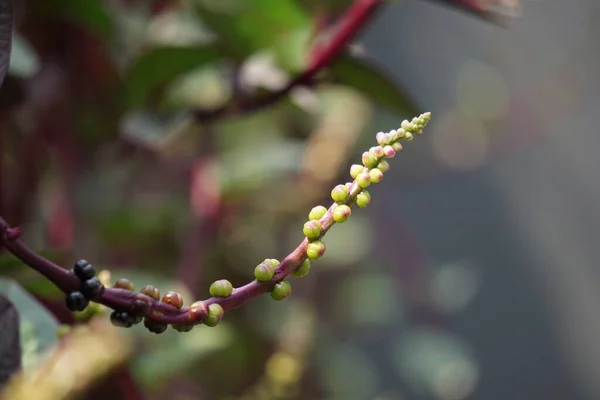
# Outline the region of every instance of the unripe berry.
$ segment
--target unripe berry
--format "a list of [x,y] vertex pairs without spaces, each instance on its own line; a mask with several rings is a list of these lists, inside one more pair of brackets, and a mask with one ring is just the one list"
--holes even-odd
[[127,312],[114,310],[110,315],[110,321],[114,326],[128,328],[134,325],[135,318],[131,314]]
[[160,298],[160,291],[155,287],[151,285],[145,285],[140,291],[140,293],[144,294],[152,298],[153,299],[158,301]]
[[264,260],[263,263],[270,265],[274,267],[276,267],[280,264],[280,260],[268,258]]
[[407,131],[405,134],[404,139],[408,141],[412,141],[413,139],[414,138],[412,133]]
[[194,326],[195,325],[187,324],[175,324],[171,327],[175,330],[179,332],[188,332],[192,330]]
[[255,267],[254,274],[255,278],[260,282],[264,282],[268,281],[272,279],[275,273],[275,269],[272,265],[264,263],[261,263]]
[[345,205],[339,205],[334,208],[333,213],[333,218],[335,222],[341,223],[346,222],[351,214],[351,210],[349,206]]
[[165,324],[154,321],[147,318],[144,318],[144,326],[151,332],[157,334],[161,334],[165,332],[168,326]]
[[202,321],[207,318],[208,312],[208,308],[204,302],[202,301],[199,301],[192,303],[189,308],[189,316],[191,320],[196,321]]
[[222,307],[217,303],[213,303],[208,306],[208,314],[206,319],[204,322],[205,326],[213,327],[217,326],[221,321],[224,315],[224,311]]
[[376,168],[373,169],[369,171],[369,172],[371,183],[379,183],[383,178],[383,173],[380,169]]
[[292,288],[290,283],[287,281],[281,281],[274,286],[270,293],[272,298],[275,300],[282,300],[290,296],[292,292]]
[[354,164],[350,167],[350,175],[354,180],[364,169],[364,165]]
[[356,180],[359,186],[364,189],[364,188],[368,187],[371,183],[371,178],[369,173],[367,172],[363,172],[357,176]]
[[394,142],[391,146],[395,152],[398,152],[402,150],[403,148],[402,144],[399,142]]
[[82,293],[78,291],[70,292],[66,297],[66,305],[69,310],[74,312],[77,311],[82,311],[89,305],[89,301]]
[[178,293],[173,291],[169,291],[164,294],[162,298],[162,302],[165,303],[169,304],[177,308],[181,308],[183,305],[183,300],[182,296]]
[[209,289],[211,296],[216,297],[227,297],[231,295],[233,290],[233,286],[229,281],[225,279],[221,279],[216,281],[212,283]]
[[341,184],[334,187],[331,192],[331,197],[335,202],[340,203],[341,203],[347,200],[349,193],[348,189],[345,185],[341,185]]
[[86,260],[82,259],[77,261],[74,265],[73,270],[75,274],[82,282],[89,279],[93,278],[96,274],[94,267]]
[[127,279],[123,278],[122,278],[118,280],[117,280],[114,285],[113,287],[115,288],[119,288],[128,290],[133,291],[135,290],[135,288],[132,282]]
[[371,200],[371,196],[369,192],[365,190],[364,190],[356,196],[356,205],[360,208],[364,208],[368,206]]
[[364,152],[362,156],[362,161],[363,165],[369,168],[374,167],[378,162],[379,161],[376,155],[370,152]]
[[305,259],[297,270],[292,273],[293,276],[297,278],[301,278],[307,275],[308,274],[310,269],[311,263],[309,259]]
[[389,163],[385,160],[381,160],[377,167],[379,169],[384,173],[389,171],[390,167]]
[[370,148],[369,152],[376,156],[376,157],[381,158],[384,156],[384,152],[382,147],[380,146],[375,146]]
[[312,208],[309,214],[309,220],[318,220],[320,219],[326,214],[327,210],[324,206],[320,205]]
[[309,243],[307,247],[307,255],[309,259],[315,260],[319,259],[325,252],[326,248],[325,243],[319,240],[316,240],[316,241]]
[[394,157],[396,152],[395,151],[391,145],[386,145],[383,149],[384,154],[386,158],[390,158]]
[[105,290],[104,286],[101,282],[97,277],[93,277],[82,282],[82,292],[87,299],[93,300],[99,297]]
[[319,237],[320,236],[322,227],[320,221],[316,220],[312,220],[306,222],[303,227],[303,234],[309,239],[314,239]]

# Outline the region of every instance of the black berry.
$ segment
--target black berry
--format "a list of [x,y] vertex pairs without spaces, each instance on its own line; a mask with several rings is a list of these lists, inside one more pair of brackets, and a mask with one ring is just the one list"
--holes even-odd
[[66,297],[66,305],[69,310],[74,311],[83,311],[89,304],[89,300],[79,291],[69,293]]
[[74,265],[73,270],[77,277],[83,282],[94,277],[96,274],[94,267],[86,260],[83,259],[78,261]]
[[93,277],[93,278],[85,280],[82,284],[82,291],[86,298],[93,300],[99,297],[104,291],[104,286],[101,282],[97,277]]
[[134,325],[135,319],[130,313],[122,311],[113,311],[110,316],[110,321],[114,326],[128,328]]
[[144,320],[144,326],[151,332],[156,334],[160,334],[165,332],[167,328],[167,324],[165,324],[157,322],[150,320],[146,317]]

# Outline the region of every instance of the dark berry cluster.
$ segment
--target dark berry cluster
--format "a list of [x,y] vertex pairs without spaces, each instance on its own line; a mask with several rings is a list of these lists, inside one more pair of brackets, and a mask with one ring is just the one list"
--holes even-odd
[[104,291],[104,286],[100,280],[96,276],[96,272],[93,266],[87,261],[82,259],[75,263],[73,269],[74,274],[78,277],[81,283],[81,289],[78,291],[73,291],[66,296],[66,304],[70,311],[83,311],[88,306],[90,301],[98,299]]

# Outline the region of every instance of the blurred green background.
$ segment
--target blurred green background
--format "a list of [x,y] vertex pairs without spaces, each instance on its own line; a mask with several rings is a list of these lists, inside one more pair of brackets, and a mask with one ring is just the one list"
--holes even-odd
[[[152,335],[139,326],[124,332],[132,338],[130,361],[85,391],[86,399],[297,399],[460,400],[600,399],[596,370],[600,367],[596,306],[599,300],[596,237],[600,189],[595,178],[599,138],[594,117],[600,106],[598,71],[599,4],[594,1],[496,1],[493,16],[511,12],[505,28],[455,9],[423,0],[387,2],[345,55],[319,75],[316,84],[297,87],[275,104],[247,114],[229,111],[210,119],[211,110],[279,90],[306,66],[313,37],[346,8],[351,1],[247,0],[134,1],[57,0],[44,2],[22,1],[16,4],[16,34],[9,76],[0,93],[1,213],[11,224],[23,226],[25,242],[65,267],[81,257],[110,272],[110,281],[126,276],[136,284],[181,291],[187,304],[206,297],[212,280],[227,278],[237,287],[251,280],[254,266],[265,258],[282,258],[302,240],[301,227],[313,205],[327,204],[331,187],[348,179],[348,169],[373,142],[376,131],[389,131],[418,112],[433,111],[428,129],[391,162],[391,172],[372,191],[373,203],[327,233],[327,256],[314,263],[310,276],[292,282],[294,295],[280,303],[265,297],[228,313],[219,328],[198,327],[186,334]],[[53,286],[4,251],[0,255],[1,293],[8,294],[20,310],[24,371],[43,362],[43,351],[57,344],[57,321],[74,322]]]

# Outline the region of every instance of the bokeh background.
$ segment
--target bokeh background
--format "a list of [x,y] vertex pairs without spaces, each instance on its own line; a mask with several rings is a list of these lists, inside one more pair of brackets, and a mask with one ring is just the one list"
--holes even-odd
[[[399,1],[386,4],[351,47],[351,55],[376,67],[372,71],[343,61],[324,74],[322,84],[298,88],[275,105],[250,113],[195,121],[191,109],[210,110],[236,98],[280,89],[305,64],[305,47],[315,24],[327,10],[343,11],[349,1],[251,1],[244,8],[238,1],[63,1],[17,3],[17,32],[8,79],[0,93],[1,163],[1,216],[23,227],[25,241],[67,268],[77,257],[91,260],[111,280],[128,277],[139,287],[148,284],[181,291],[187,301],[206,297],[212,280],[226,277],[238,286],[250,280],[254,266],[265,258],[283,258],[302,238],[301,227],[312,205],[327,204],[330,187],[347,179],[347,169],[373,143],[375,132],[390,130],[417,111],[432,111],[433,117],[424,134],[405,146],[382,182],[372,189],[373,203],[327,233],[327,256],[314,263],[310,276],[293,280],[293,296],[280,303],[265,297],[228,313],[219,328],[198,327],[186,334],[152,335],[139,326],[121,333],[129,339],[131,353],[125,364],[108,372],[85,391],[84,398],[277,399],[451,399],[599,399],[600,337],[596,231],[600,228],[600,188],[595,177],[600,140],[594,119],[600,107],[599,3],[593,0],[542,0],[502,1],[504,27],[435,1]],[[57,322],[80,323],[91,315],[70,316],[53,286],[5,253],[0,254],[1,292],[10,293],[22,316],[21,337],[25,372],[43,364],[45,351],[57,345]],[[276,40],[256,32],[261,12],[289,22],[289,29]],[[213,46],[216,37],[229,44],[227,60]],[[223,12],[237,18],[219,20]]]

